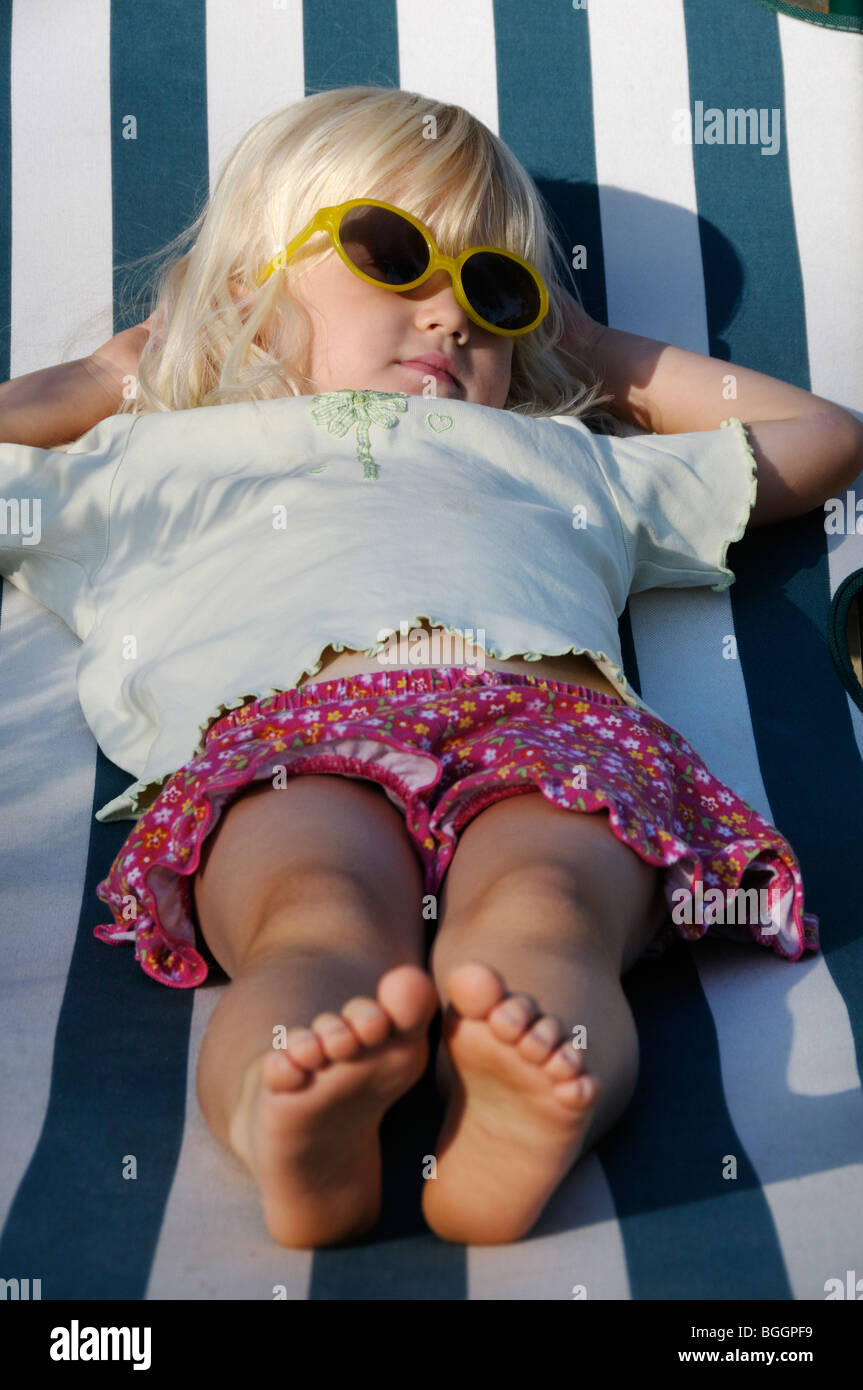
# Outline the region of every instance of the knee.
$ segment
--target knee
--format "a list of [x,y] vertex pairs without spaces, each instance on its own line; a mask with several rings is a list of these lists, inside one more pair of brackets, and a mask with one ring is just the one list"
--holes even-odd
[[522,864],[512,865],[490,878],[484,880],[468,893],[461,892],[458,901],[446,905],[439,926],[448,930],[473,929],[488,924],[503,929],[510,927],[514,930],[530,928],[531,935],[541,935],[545,926],[558,940],[561,925],[587,924],[598,912],[589,885],[570,868],[556,860],[533,860]]
[[[235,922],[221,936],[221,951],[228,960],[218,959],[231,977],[254,958],[290,948],[295,953],[313,954],[338,952],[357,953],[373,948],[380,918],[380,910],[368,878],[350,869],[311,865],[300,870],[294,869],[269,881],[265,890],[258,893],[242,924]],[[217,956],[215,945],[208,941]]]
[[287,869],[270,884],[268,893],[260,897],[257,906],[257,934],[264,930],[269,922],[288,916],[297,921],[307,918],[311,920],[320,919],[321,915],[349,922],[360,915],[364,918],[372,917],[379,904],[379,892],[371,875],[351,865],[339,866],[326,863],[317,864],[313,862]]

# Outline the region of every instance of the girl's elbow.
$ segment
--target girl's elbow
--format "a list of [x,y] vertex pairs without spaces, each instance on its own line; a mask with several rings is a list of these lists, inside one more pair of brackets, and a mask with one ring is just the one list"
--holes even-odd
[[863,424],[853,416],[849,418],[855,427],[855,443],[851,450],[851,457],[849,465],[850,482],[854,483],[863,471]]
[[818,506],[853,486],[863,470],[863,424],[852,414],[837,406],[829,412],[822,412],[817,418],[818,434],[812,439],[812,452],[820,455],[820,469],[813,475],[810,486],[812,506]]
[[863,423],[853,414],[846,410],[838,408],[830,417],[837,434],[836,443],[838,486],[849,487],[857,480],[863,470]]

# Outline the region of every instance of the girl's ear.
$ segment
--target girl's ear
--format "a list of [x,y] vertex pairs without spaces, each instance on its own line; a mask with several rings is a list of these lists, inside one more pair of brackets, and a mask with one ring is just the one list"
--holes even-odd
[[229,280],[228,285],[229,291],[235,302],[240,300],[245,297],[245,291],[235,280]]
[[[229,291],[235,303],[247,297],[248,293],[239,283],[234,280],[229,280],[228,285]],[[254,339],[255,345],[263,349],[265,345],[262,340],[260,332]],[[240,310],[241,316],[244,322],[251,310],[251,304],[244,309]]]
[[150,338],[157,339],[163,334],[165,318],[164,311],[162,308],[156,310],[145,320],[141,326],[147,328]]

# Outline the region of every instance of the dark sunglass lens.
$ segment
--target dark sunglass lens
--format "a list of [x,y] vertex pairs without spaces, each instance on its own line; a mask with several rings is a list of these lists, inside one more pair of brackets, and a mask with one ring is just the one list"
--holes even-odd
[[340,225],[340,238],[344,249],[354,264],[368,276],[390,285],[408,284],[417,279],[428,266],[428,254],[425,242],[419,231],[403,218],[385,209],[361,206],[350,210],[343,216]]
[[492,252],[478,252],[468,258],[462,268],[461,277],[466,296],[477,313],[495,326],[506,329],[516,329],[525,327],[536,319],[540,311],[540,295],[537,283],[526,269],[507,257]]

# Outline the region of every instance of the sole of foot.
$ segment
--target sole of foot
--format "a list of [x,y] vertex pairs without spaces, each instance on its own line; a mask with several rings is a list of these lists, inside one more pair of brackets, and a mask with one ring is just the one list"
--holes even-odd
[[285,1050],[274,1050],[256,1058],[246,1071],[237,1108],[230,1123],[230,1146],[252,1173],[261,1194],[263,1213],[269,1232],[279,1244],[296,1248],[315,1248],[357,1239],[375,1224],[381,1208],[381,1164],[379,1129],[384,1113],[423,1075],[429,1056],[427,1029],[440,1004],[432,978],[417,966],[400,965],[380,976],[376,997],[354,997],[337,1013],[321,1013],[308,1026],[288,1029]]
[[547,1202],[579,1155],[599,1091],[599,1081],[586,1071],[583,1056],[558,1018],[542,1013],[534,998],[509,992],[500,973],[480,962],[466,962],[453,970],[446,981],[447,1004],[435,1072],[447,1106],[436,1148],[436,1176],[425,1181],[422,1210],[429,1226],[443,1239],[468,1245],[511,1243],[522,1238],[533,1228]]

